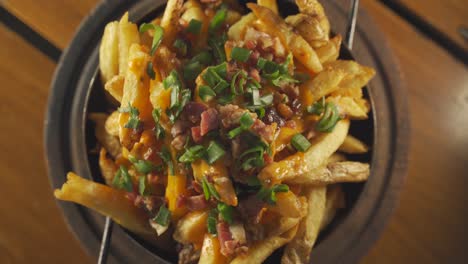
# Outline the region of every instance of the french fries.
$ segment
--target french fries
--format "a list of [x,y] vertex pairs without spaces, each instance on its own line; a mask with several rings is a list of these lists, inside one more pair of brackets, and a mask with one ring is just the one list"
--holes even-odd
[[337,210],[345,207],[345,199],[343,191],[341,185],[337,185],[335,184],[333,185],[329,185],[327,186],[326,197],[326,203],[324,215],[322,219],[322,221],[320,225],[320,230],[322,230],[328,226],[335,216]]
[[123,91],[123,90],[125,79],[123,76],[119,75],[115,75],[105,83],[105,89],[114,99],[120,103],[122,101]]
[[310,173],[321,165],[337,150],[344,140],[348,132],[349,126],[349,120],[341,120],[336,125],[334,129],[331,133],[325,133],[312,141],[311,146],[307,152],[303,153],[297,153],[286,158],[278,162],[274,162],[268,165],[260,172],[258,176],[261,181],[267,181],[278,182],[289,181],[302,174],[306,174]]
[[368,152],[368,148],[367,145],[358,139],[350,135],[347,135],[343,143],[339,148],[339,151],[350,154],[360,154]]
[[89,115],[90,119],[94,121],[96,125],[95,132],[96,137],[101,146],[103,146],[109,153],[113,158],[117,157],[121,151],[121,146],[119,141],[117,137],[116,137],[111,134],[107,133],[106,124],[108,119],[108,115],[103,113],[93,113]]
[[179,19],[182,11],[183,4],[183,0],[168,0],[164,13],[161,20],[161,26],[164,30],[163,43],[168,46],[172,46],[174,40],[176,36],[179,23]]
[[57,199],[67,201],[71,201],[85,206],[113,219],[114,221],[135,233],[143,235],[150,235],[154,233],[148,223],[148,219],[144,212],[138,208],[134,206],[132,202],[126,198],[126,192],[112,188],[80,177],[73,173],[67,173],[67,182],[63,184],[62,188],[54,190],[54,194]]
[[279,15],[278,8],[276,0],[258,0],[257,2],[259,6],[263,6],[268,8],[276,14]]
[[203,239],[203,244],[199,261],[198,263],[201,264],[222,264],[229,263],[228,259],[220,253],[220,247],[218,238],[213,235],[209,234],[205,234],[204,241]]
[[173,237],[177,241],[184,244],[193,243],[197,243],[201,244],[204,239],[206,231],[206,224],[208,213],[203,211],[195,211],[188,213],[178,221]]
[[326,187],[310,187],[305,192],[307,199],[308,206],[307,213],[304,219],[302,219],[299,225],[297,235],[287,244],[281,262],[283,264],[304,263],[308,263],[311,250],[317,238],[325,212],[326,204]]
[[119,69],[119,75],[125,76],[128,68],[129,54],[130,47],[134,44],[139,44],[140,40],[137,25],[128,21],[128,11],[122,17],[119,22],[118,35]]
[[320,72],[323,68],[319,60],[317,55],[310,45],[299,35],[291,31],[286,24],[281,18],[268,8],[251,3],[246,4],[260,20],[265,27],[261,28],[271,35],[279,37],[282,42],[290,49],[296,59],[302,63],[307,69],[313,73]]
[[322,166],[308,173],[304,174],[285,180],[288,184],[320,185],[324,185],[337,183],[344,182],[361,182],[367,180],[370,174],[369,164],[365,163],[356,162],[350,161],[344,161],[340,162],[329,163],[325,166]]
[[106,83],[110,80],[115,76],[119,74],[119,43],[118,39],[119,29],[119,23],[116,21],[107,24],[104,31],[100,47],[99,58],[100,75],[103,82]]

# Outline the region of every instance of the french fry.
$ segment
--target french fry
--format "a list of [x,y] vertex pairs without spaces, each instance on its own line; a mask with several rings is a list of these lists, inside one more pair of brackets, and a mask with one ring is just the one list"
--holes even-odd
[[366,110],[368,109],[364,109],[358,104],[356,102],[353,98],[344,96],[345,97],[339,95],[335,96],[330,96],[326,99],[327,103],[328,101],[332,102],[336,105],[337,105],[341,116],[345,116],[351,119],[358,120],[364,120],[368,118],[368,116]]
[[107,24],[104,30],[100,46],[99,55],[99,61],[100,73],[103,83],[107,83],[111,78],[119,74],[119,43],[118,39],[119,27],[119,23],[116,21]]
[[304,216],[305,201],[300,198],[290,191],[282,193],[276,193],[277,200],[276,204],[268,206],[269,210],[277,213],[285,217],[298,218]]
[[119,126],[118,122],[119,118],[119,112],[117,111],[113,111],[108,117],[105,122],[105,131],[110,135],[117,137],[119,136]]
[[[301,219],[301,218],[286,217],[284,216],[282,217],[278,217],[277,220],[273,221],[268,225],[266,225],[268,231],[267,233],[267,237],[272,237],[279,236],[294,227],[298,225]],[[306,211],[307,204],[304,200],[305,204],[304,209],[304,214]]]
[[281,247],[290,241],[291,241],[297,232],[298,226],[297,224],[289,230],[280,235],[276,236],[269,237],[263,240],[256,242],[251,246],[246,254],[239,255],[230,262],[230,264],[242,264],[261,263],[277,249]]
[[358,139],[348,134],[343,143],[339,148],[338,150],[345,153],[352,154],[360,154],[368,152],[368,149],[367,145]]
[[111,185],[114,177],[118,169],[113,160],[109,159],[107,156],[107,152],[105,148],[101,147],[100,153],[99,156],[99,165],[101,173],[107,185]]
[[[147,65],[150,60],[150,56],[145,51],[145,47],[138,44],[134,44],[130,47],[128,61],[130,66],[126,71],[121,107],[126,108],[130,105],[138,109],[139,113],[138,118],[144,123],[151,122],[152,118],[151,111],[152,113],[152,107],[149,98],[149,78],[146,72]],[[129,120],[130,114],[126,112],[121,112],[119,116],[119,137],[123,146],[127,147],[131,146],[131,137],[132,129],[126,128],[125,126]]]
[[303,14],[297,14],[292,16],[288,16],[284,21],[291,26],[315,49],[316,49],[325,45],[329,42],[329,37],[328,33],[322,27],[318,18],[319,17]]
[[296,236],[287,245],[284,252],[281,263],[283,264],[304,263],[308,263],[309,261],[310,253],[319,233],[321,222],[322,224],[326,206],[326,187],[311,187],[304,191],[307,198],[308,207],[306,216],[301,221]]
[[330,156],[330,157],[327,161],[327,163],[331,163],[336,162],[346,161],[346,157],[342,154],[338,153],[335,153]]
[[347,182],[361,182],[367,180],[370,174],[369,164],[365,163],[356,162],[350,161],[345,161],[341,162],[330,163],[325,166],[322,166],[311,171],[305,174],[298,175],[289,179],[285,180],[286,183],[291,184],[316,185],[318,186],[336,183]]
[[203,8],[199,2],[195,0],[188,0],[183,6],[184,10],[185,10],[181,17],[185,21],[188,23],[193,19],[197,20],[202,22],[202,27],[200,32],[196,39],[195,49],[200,50],[206,46],[207,42],[208,35],[209,19],[205,14]]
[[178,30],[179,20],[182,10],[184,0],[168,0],[164,13],[161,20],[161,26],[164,30],[164,36],[162,42],[167,46],[172,46],[176,36]]
[[241,19],[231,26],[228,31],[228,35],[229,39],[236,40],[238,41],[244,39],[245,32],[247,27],[255,21],[256,17],[253,13],[249,13],[249,14],[242,16]]
[[122,101],[123,91],[124,84],[125,80],[124,76],[120,75],[115,75],[105,83],[105,89],[114,99],[120,103]]
[[322,5],[316,0],[296,0],[295,2],[299,9],[300,13],[306,14],[310,16],[316,17],[319,21],[321,25],[321,28],[325,31],[328,36],[330,32],[330,24],[328,19],[326,16],[325,11]]
[[268,8],[274,12],[274,13],[278,15],[279,14],[278,9],[277,3],[276,0],[257,0],[257,4],[260,6],[263,6]]
[[362,89],[372,78],[375,74],[375,70],[372,68],[358,64],[357,62],[348,60],[337,60],[328,63],[323,66],[325,67],[329,67],[336,70],[341,70],[346,73],[346,77],[342,79],[338,87],[337,86],[333,94],[333,95],[337,95],[348,96],[355,98],[362,98]]
[[342,189],[341,185],[335,184],[334,185],[330,185],[325,188],[327,188],[326,195],[326,203],[324,216],[320,225],[320,230],[322,230],[328,226],[335,216],[338,209],[344,208],[345,206],[345,200],[344,193]]
[[194,211],[188,213],[181,218],[178,221],[173,235],[174,239],[180,243],[185,244],[193,243],[197,244],[201,244],[203,242],[205,233],[207,232],[207,227],[206,220],[207,222],[208,213],[203,211]]
[[95,134],[97,139],[101,146],[103,146],[109,153],[113,158],[117,157],[121,151],[121,146],[118,138],[108,133],[105,128],[105,124],[107,119],[108,119],[108,115],[104,113],[91,113],[89,116],[90,119],[94,121],[96,126],[95,129]]
[[326,44],[322,46],[315,49],[316,52],[319,59],[322,64],[324,64],[337,60],[338,56],[339,56],[342,39],[341,35],[337,35],[329,40]]
[[62,189],[56,189],[54,192],[55,197],[60,200],[69,201],[85,206],[113,219],[114,221],[133,232],[143,235],[150,235],[154,233],[148,223],[148,219],[145,212],[134,206],[133,202],[126,198],[126,192],[114,189],[105,185],[96,183],[92,181],[82,178],[71,172],[67,174],[67,182],[63,184]]
[[122,17],[119,23],[118,35],[119,69],[119,75],[125,76],[127,72],[129,57],[129,51],[130,47],[134,44],[139,44],[140,42],[138,29],[136,24],[132,23],[128,21],[128,11]]
[[344,140],[348,132],[349,126],[349,120],[344,119],[338,122],[332,132],[323,134],[312,140],[310,148],[305,153],[299,152],[280,161],[271,163],[262,169],[259,174],[259,179],[263,181],[271,181],[275,183],[290,180],[301,174],[306,174],[310,173],[321,165],[337,150]]
[[320,72],[323,68],[315,52],[309,44],[299,35],[290,30],[287,25],[283,20],[283,19],[274,13],[270,9],[251,3],[246,4],[260,20],[264,26],[262,29],[266,31],[270,35],[279,37],[283,44],[290,49],[296,59],[304,65],[310,72],[315,73]]
[[220,246],[218,238],[213,235],[209,234],[205,234],[204,241],[203,239],[203,244],[199,261],[198,263],[201,264],[222,264],[229,263],[227,258],[223,255],[221,254],[220,250]]
[[168,202],[168,208],[172,214],[172,219],[177,220],[185,214],[187,210],[186,207],[181,207],[177,206],[177,200],[179,196],[186,193],[187,183],[185,175],[181,175],[179,174],[175,175],[171,175],[168,172],[167,186],[165,195]]

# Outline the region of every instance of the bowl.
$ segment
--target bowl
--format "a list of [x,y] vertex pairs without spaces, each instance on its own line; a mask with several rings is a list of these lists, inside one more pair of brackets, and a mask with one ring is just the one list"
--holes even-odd
[[[409,129],[407,105],[405,92],[396,61],[389,50],[383,37],[362,9],[359,14],[353,54],[344,45],[339,58],[346,59],[356,58],[358,62],[376,68],[377,75],[364,90],[365,96],[370,100],[372,107],[369,120],[353,121],[350,132],[371,146],[369,154],[352,156],[353,160],[371,162],[371,174],[367,182],[358,184],[352,183],[344,184],[347,206],[320,235],[311,256],[311,263],[341,263],[344,259],[348,263],[357,262],[376,240],[386,224],[394,207],[406,173]],[[96,143],[93,124],[87,118],[88,113],[110,111],[113,106],[106,102],[105,95],[98,74],[98,57],[99,43],[104,27],[109,21],[116,20],[126,11],[130,11],[130,20],[139,23],[147,21],[163,12],[166,0],[146,0],[138,1],[124,0],[122,1],[102,1],[90,15],[83,21],[70,45],[63,54],[55,72],[48,101],[48,108],[45,120],[45,144],[49,177],[53,188],[59,188],[66,180],[66,173],[71,170],[86,178],[102,182],[97,161],[97,156],[92,150]],[[146,243],[133,234],[114,224],[108,262],[113,263],[176,263],[176,255]],[[58,205],[61,209],[69,227],[91,256],[97,256],[104,224],[104,217],[84,207],[71,203],[58,201]],[[334,32],[339,32],[344,36],[347,14],[347,6],[333,1],[322,1]],[[282,15],[296,14],[297,10],[292,1],[278,1]],[[278,263],[281,252],[277,251],[265,263]]]

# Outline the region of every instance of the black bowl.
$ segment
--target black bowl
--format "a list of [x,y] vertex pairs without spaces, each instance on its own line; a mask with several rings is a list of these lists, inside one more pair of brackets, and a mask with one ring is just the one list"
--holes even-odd
[[[321,234],[311,256],[311,263],[339,263],[345,260],[348,264],[357,261],[375,241],[385,225],[395,204],[406,170],[408,143],[408,118],[406,98],[403,92],[402,84],[395,60],[388,51],[385,41],[364,12],[360,12],[359,16],[354,55],[360,63],[374,67],[377,71],[377,75],[365,90],[365,96],[370,99],[372,107],[370,120],[352,122],[351,132],[369,145],[372,151],[366,155],[356,155],[351,159],[371,162],[371,176],[365,184],[344,184],[348,208],[340,211],[331,224]],[[48,108],[45,125],[47,163],[53,188],[59,188],[66,180],[65,174],[69,171],[73,171],[84,177],[98,181],[102,181],[97,163],[98,157],[91,151],[96,144],[93,124],[86,119],[89,112],[109,112],[113,106],[106,102],[101,82],[97,76],[99,43],[105,24],[110,21],[118,19],[126,10],[130,10],[130,20],[140,23],[149,20],[163,11],[165,0],[149,0],[137,1],[126,0],[124,1],[103,1],[81,25],[70,46],[64,53],[56,70],[48,103]],[[175,262],[177,256],[172,252],[167,252],[147,244],[136,236],[118,226],[114,225],[109,261],[113,263],[166,263]],[[103,217],[88,209],[72,203],[58,202],[69,226],[91,255],[97,256],[104,221]],[[343,32],[346,24],[346,8],[337,3],[328,1],[323,3],[335,32]],[[282,15],[296,14],[297,9],[291,1],[279,1]],[[351,54],[343,45],[340,59],[354,59]],[[281,252],[277,252],[268,259],[267,263],[277,263]]]

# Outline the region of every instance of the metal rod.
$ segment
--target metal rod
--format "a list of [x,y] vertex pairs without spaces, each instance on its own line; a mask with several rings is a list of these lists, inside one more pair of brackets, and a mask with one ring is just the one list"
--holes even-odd
[[98,260],[97,264],[105,264],[107,261],[107,259],[109,248],[110,243],[112,235],[112,230],[113,222],[111,218],[110,217],[106,217],[105,225],[102,237],[100,251]]
[[345,43],[349,49],[350,50],[352,49],[354,37],[355,30],[357,21],[357,17],[359,4],[359,0],[352,0],[351,2],[349,15],[348,18],[348,22],[345,40]]

